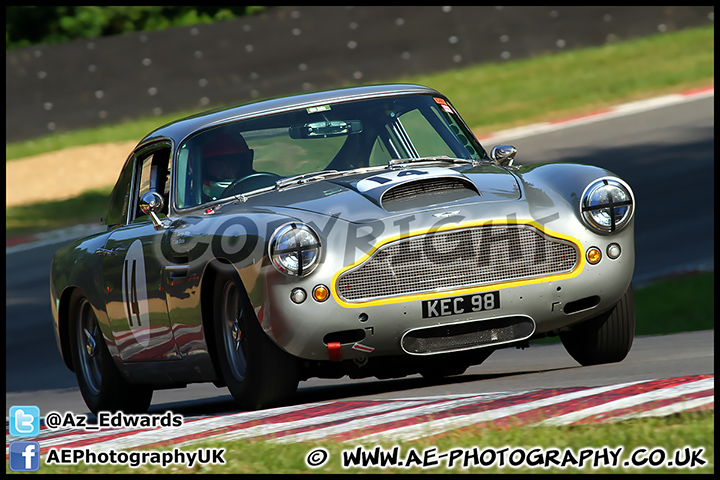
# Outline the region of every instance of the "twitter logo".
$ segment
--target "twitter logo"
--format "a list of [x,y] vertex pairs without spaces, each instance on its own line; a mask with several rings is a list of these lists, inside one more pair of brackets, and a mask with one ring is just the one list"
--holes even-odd
[[36,406],[11,406],[9,412],[9,431],[10,435],[23,437],[36,436],[39,434],[40,426],[40,409]]

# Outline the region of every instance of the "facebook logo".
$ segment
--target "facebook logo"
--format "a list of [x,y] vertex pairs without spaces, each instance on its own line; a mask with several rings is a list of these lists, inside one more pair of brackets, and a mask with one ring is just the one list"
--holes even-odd
[[36,406],[11,406],[9,412],[9,433],[13,436],[36,436],[39,434],[40,426],[40,409]]
[[38,471],[40,464],[40,447],[38,442],[32,441],[16,441],[9,444],[9,467],[11,471],[18,472]]

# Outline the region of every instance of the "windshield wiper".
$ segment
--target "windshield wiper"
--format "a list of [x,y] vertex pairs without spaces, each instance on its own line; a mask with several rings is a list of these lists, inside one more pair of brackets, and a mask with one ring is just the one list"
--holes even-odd
[[350,170],[345,170],[341,171],[335,170],[326,170],[297,175],[292,177],[284,178],[277,181],[273,185],[248,192],[242,194],[234,195],[235,200],[243,202],[247,201],[251,197],[260,194],[278,190],[293,185],[303,185],[315,181],[355,174],[378,171],[387,169],[387,166],[374,166],[370,167],[361,167]]
[[343,173],[336,170],[324,170],[322,171],[303,174],[278,180],[272,185],[241,194],[234,195],[234,198],[239,201],[243,202],[247,201],[250,197],[260,194],[269,192],[279,190],[290,185],[295,185],[307,183],[311,181],[320,180],[329,177],[341,175]]
[[338,171],[339,170],[325,170],[317,172],[298,175],[293,177],[286,178],[276,181],[275,188],[279,189],[291,185],[305,184],[310,182],[362,173],[372,172],[387,169],[388,167],[384,165],[379,166],[359,167],[354,169]]
[[391,159],[388,163],[390,167],[394,166],[415,163],[442,162],[456,163],[463,164],[475,164],[476,160],[456,158],[447,156],[429,156],[427,157],[410,158],[396,159]]
[[342,175],[342,172],[335,170],[325,170],[321,171],[302,174],[278,180],[275,184],[275,188],[280,189],[293,184],[302,184],[335,176]]

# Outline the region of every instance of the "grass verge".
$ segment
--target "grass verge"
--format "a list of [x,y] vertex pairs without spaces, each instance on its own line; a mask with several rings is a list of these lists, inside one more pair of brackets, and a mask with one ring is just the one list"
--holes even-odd
[[407,79],[423,82],[436,87],[450,98],[463,117],[478,135],[489,134],[502,129],[568,117],[631,101],[712,85],[714,78],[714,27],[685,30],[667,35],[653,35],[636,40],[505,63],[484,65],[479,67]]
[[99,189],[87,191],[76,197],[64,200],[35,203],[17,207],[6,208],[6,239],[13,239],[36,233],[83,224],[99,223],[100,218],[105,215],[109,196],[113,187],[107,187]]
[[636,335],[653,335],[706,330],[714,330],[714,271],[709,271],[668,278],[658,281],[643,288],[635,290],[636,328]]

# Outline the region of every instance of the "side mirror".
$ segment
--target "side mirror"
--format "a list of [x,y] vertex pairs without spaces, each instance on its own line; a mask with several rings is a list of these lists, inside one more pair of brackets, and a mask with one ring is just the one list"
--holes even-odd
[[512,166],[517,150],[514,146],[510,145],[495,145],[491,150],[490,155],[491,159],[497,163],[502,166]]
[[146,193],[140,198],[139,207],[143,213],[151,216],[154,225],[156,229],[162,228],[166,228],[157,215],[157,213],[161,211],[164,205],[163,197],[158,192],[151,191]]

